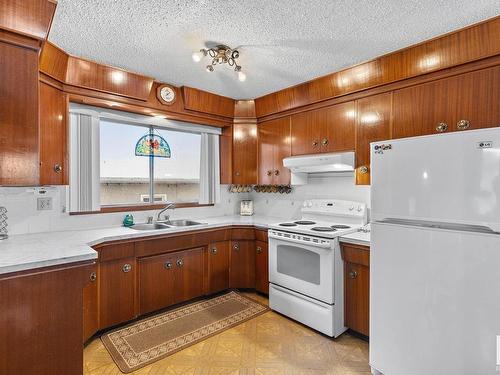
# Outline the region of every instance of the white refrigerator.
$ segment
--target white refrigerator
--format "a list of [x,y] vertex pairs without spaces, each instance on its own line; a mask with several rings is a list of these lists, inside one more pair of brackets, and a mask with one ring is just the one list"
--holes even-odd
[[496,339],[500,332],[500,127],[434,136],[427,136],[371,143],[372,182],[371,193],[372,222],[371,231],[370,297],[370,363],[373,374],[396,375],[500,375],[500,359]]

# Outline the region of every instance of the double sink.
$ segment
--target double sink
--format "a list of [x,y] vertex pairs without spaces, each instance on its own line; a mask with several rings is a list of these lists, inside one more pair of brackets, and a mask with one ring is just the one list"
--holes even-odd
[[174,227],[185,227],[198,225],[202,225],[203,223],[198,222],[190,220],[180,219],[182,220],[171,220],[159,222],[149,223],[135,224],[130,227],[131,229],[140,230],[157,230],[166,229]]

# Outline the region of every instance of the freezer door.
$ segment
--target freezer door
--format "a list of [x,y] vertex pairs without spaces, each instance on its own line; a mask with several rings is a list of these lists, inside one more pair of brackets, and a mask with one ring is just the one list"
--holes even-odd
[[372,224],[370,264],[370,365],[385,375],[468,375],[472,374],[491,375],[496,374],[497,354],[496,341],[500,331],[500,235],[450,231],[400,226],[388,224]]
[[445,222],[484,226],[500,233],[500,129],[496,128],[396,140],[372,143],[371,152],[372,183],[371,192],[372,220],[378,221],[390,218],[420,220],[435,222]]

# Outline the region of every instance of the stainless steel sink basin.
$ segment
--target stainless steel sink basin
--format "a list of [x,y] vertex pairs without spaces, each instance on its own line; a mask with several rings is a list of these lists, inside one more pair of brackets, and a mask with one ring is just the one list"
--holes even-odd
[[168,229],[169,227],[168,225],[161,223],[144,223],[140,224],[135,224],[130,227],[131,229],[140,230],[151,230]]
[[161,223],[170,226],[181,227],[199,225],[203,224],[202,223],[190,220],[181,219],[179,220],[171,220],[163,222]]

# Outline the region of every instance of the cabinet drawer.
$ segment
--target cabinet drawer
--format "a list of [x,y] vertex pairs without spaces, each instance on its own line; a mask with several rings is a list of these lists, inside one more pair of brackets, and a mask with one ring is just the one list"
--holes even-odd
[[255,229],[255,240],[264,242],[268,242],[268,233],[267,229]]
[[366,246],[357,245],[351,244],[341,244],[342,259],[346,262],[355,264],[359,264],[364,266],[369,267],[370,263],[370,248]]
[[127,243],[121,243],[109,245],[99,246],[94,247],[99,254],[99,260],[102,262],[121,259],[135,256],[134,255],[134,242],[129,242]]
[[233,228],[232,230],[231,239],[234,240],[254,240],[255,238],[255,230],[252,228]]

